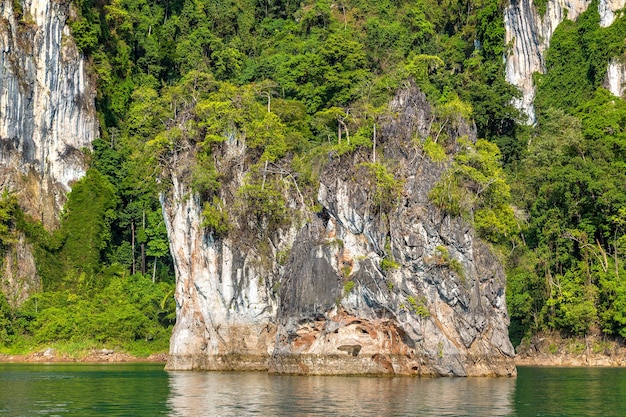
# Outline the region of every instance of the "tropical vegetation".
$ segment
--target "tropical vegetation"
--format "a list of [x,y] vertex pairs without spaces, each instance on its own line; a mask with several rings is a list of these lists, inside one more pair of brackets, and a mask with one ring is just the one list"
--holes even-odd
[[[504,79],[504,0],[379,0],[307,0],[303,2],[243,0],[72,0],[76,11],[69,22],[76,44],[88,60],[98,87],[97,104],[102,136],[93,143],[88,174],[73,187],[58,230],[50,233],[22,214],[14,197],[6,193],[0,201],[0,249],[6,250],[20,231],[34,244],[43,289],[17,308],[0,297],[0,347],[86,339],[99,343],[162,350],[173,322],[173,268],[157,194],[169,186],[167,175],[172,156],[184,149],[193,149],[192,186],[203,202],[203,226],[217,239],[231,232],[235,216],[246,216],[261,234],[290,220],[280,181],[274,181],[268,166],[290,177],[301,198],[314,209],[320,156],[332,151],[339,155],[365,149],[375,154],[374,132],[393,94],[410,82],[418,86],[435,106],[439,133],[459,115],[475,123],[480,140],[458,142],[460,151],[451,156],[445,135],[433,135],[420,145],[430,160],[448,163],[450,169],[429,195],[435,205],[474,223],[478,235],[500,252],[508,277],[507,297],[513,341],[548,328],[571,336],[595,332],[626,337],[626,285],[619,275],[626,276],[626,103],[601,88],[608,59],[623,55],[626,18],[620,16],[610,28],[600,28],[597,7],[593,5],[575,22],[565,21],[555,32],[546,60],[547,74],[537,76],[537,126],[528,126],[511,103],[519,93]],[[237,193],[242,205],[226,208],[217,196],[226,179],[215,164],[221,142],[232,140],[237,132],[246,134],[248,175]],[[402,181],[389,171],[389,161],[380,158],[363,166],[376,180],[379,205],[390,204]]]

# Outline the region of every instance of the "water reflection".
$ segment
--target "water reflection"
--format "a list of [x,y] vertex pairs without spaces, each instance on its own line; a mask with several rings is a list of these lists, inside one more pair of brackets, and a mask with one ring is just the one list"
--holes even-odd
[[494,416],[626,416],[626,368],[518,368],[518,378],[436,378],[430,379],[408,378],[325,377],[274,376],[263,373],[164,372],[161,365],[140,365],[0,364],[0,413],[1,417],[34,416],[92,417],[111,416],[172,416],[191,417],[214,416]]
[[544,368],[518,367],[518,380],[514,402],[518,416],[533,416],[537,415],[548,416],[623,416],[626,412],[626,373],[624,369],[616,368]]
[[263,373],[228,373],[172,372],[169,374],[170,394],[168,404],[173,416],[189,417],[210,416],[232,416],[251,415],[274,416],[338,415],[345,416],[501,416],[513,415],[512,402],[516,382],[516,378],[439,378],[433,379],[403,378],[327,377],[274,376]]
[[123,416],[151,417],[170,414],[165,401],[168,392],[167,375],[162,369],[162,365],[141,364],[105,365],[71,364],[0,364],[0,415],[4,417],[43,416],[84,417]]

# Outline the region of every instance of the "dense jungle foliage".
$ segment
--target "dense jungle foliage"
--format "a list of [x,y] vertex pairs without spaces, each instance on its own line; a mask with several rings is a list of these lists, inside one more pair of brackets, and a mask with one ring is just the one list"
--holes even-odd
[[[194,189],[204,201],[204,226],[217,238],[230,232],[233,215],[256,217],[261,232],[288,219],[285,202],[268,172],[268,165],[293,179],[301,198],[313,207],[321,155],[331,150],[340,154],[366,148],[372,153],[374,132],[393,94],[408,83],[416,83],[432,102],[441,124],[421,146],[430,159],[450,162],[451,169],[430,195],[437,206],[473,221],[480,236],[495,246],[507,268],[511,335],[515,343],[533,332],[550,328],[571,336],[594,331],[626,337],[626,291],[624,263],[626,252],[626,104],[600,87],[608,59],[624,53],[624,17],[609,28],[599,28],[597,7],[592,4],[578,22],[564,22],[555,33],[547,59],[548,73],[537,77],[538,125],[528,128],[510,102],[519,93],[504,80],[504,0],[379,0],[308,0],[298,3],[287,0],[114,0],[108,1],[74,0],[78,13],[69,23],[78,46],[88,59],[98,86],[97,104],[102,136],[94,144],[87,176],[72,188],[60,229],[51,235],[20,214],[16,201],[8,194],[0,200],[0,249],[12,244],[17,229],[23,231],[35,245],[44,290],[15,310],[0,298],[0,345],[12,346],[78,340],[156,350],[164,348],[173,318],[173,271],[157,193],[169,184],[163,173],[182,146],[193,146],[198,157],[190,168]],[[224,179],[215,167],[215,149],[237,132],[245,132],[250,176],[238,192],[242,206],[227,208],[216,197]],[[480,140],[451,158],[437,132],[460,115],[475,122]],[[384,192],[393,192],[399,182],[382,156],[368,166]]]
[[536,77],[537,87],[536,106],[538,117],[537,126],[531,131],[519,162],[507,167],[516,205],[525,217],[520,241],[512,250],[508,258],[508,306],[512,319],[511,335],[519,340],[521,336],[540,329],[552,329],[568,335],[601,334],[626,337],[626,269],[626,113],[626,102],[611,95],[602,85],[609,60],[625,56],[626,19],[623,14],[608,28],[600,28],[597,3],[593,2],[576,22],[565,20],[554,33],[546,59],[547,73]]

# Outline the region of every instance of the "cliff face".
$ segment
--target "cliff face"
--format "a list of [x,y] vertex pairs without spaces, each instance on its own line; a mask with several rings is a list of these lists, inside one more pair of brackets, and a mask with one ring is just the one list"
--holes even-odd
[[618,97],[626,98],[626,64],[616,59],[612,59],[609,63],[606,76],[604,82],[604,87],[608,89],[611,93]]
[[266,282],[258,267],[256,252],[240,245],[235,239],[215,240],[202,229],[202,209],[199,201],[177,176],[185,173],[177,170],[172,177],[173,185],[170,193],[162,198],[165,216],[177,280],[176,290],[177,322],[171,340],[168,368],[173,369],[218,369],[261,370],[266,369],[276,333],[274,321],[277,301],[272,291],[272,286]]
[[[88,147],[99,132],[94,106],[95,90],[88,80],[84,60],[75,46],[66,23],[69,13],[69,3],[47,0],[23,0],[19,2],[2,0],[0,4],[0,188],[17,193],[21,205],[30,216],[41,220],[49,228],[58,225],[58,216],[72,183],[85,173],[85,161],[81,150]],[[9,251],[5,260],[3,285],[8,280],[7,293],[19,293],[18,300],[28,294],[27,287],[36,283],[31,274],[32,257],[26,243],[19,243]]]
[[[515,104],[528,118],[528,123],[532,125],[536,121],[533,103],[535,95],[535,88],[532,78],[533,72],[546,73],[544,58],[554,32],[559,24],[566,18],[576,20],[587,8],[591,4],[591,0],[548,0],[545,13],[542,17],[536,9],[531,0],[512,0],[505,11],[505,43],[510,46],[510,51],[506,58],[506,80],[518,87],[522,93],[522,97]],[[600,26],[605,27],[612,25],[615,16],[615,12],[625,6],[625,0],[600,0],[598,6],[601,19]],[[616,62],[608,66],[606,86],[611,86],[610,91],[619,96],[624,70],[623,65]]]
[[[386,124],[379,139],[386,158],[394,161],[396,177],[404,178],[400,202],[384,214],[373,203],[374,182],[361,163],[369,160],[370,155],[360,154],[338,157],[332,154],[322,175],[317,198],[319,210],[312,214],[295,198],[287,200],[297,220],[271,235],[263,253],[252,241],[230,237],[215,240],[200,227],[201,204],[185,184],[187,156],[172,171],[172,188],[162,199],[177,275],[177,323],[172,336],[168,369],[266,370],[277,373],[320,374],[515,375],[514,352],[508,338],[504,275],[500,264],[487,245],[474,238],[474,231],[465,221],[444,214],[430,203],[427,195],[447,167],[430,161],[412,139],[427,137],[432,115],[423,93],[411,88],[399,94],[392,104],[393,121]],[[245,148],[232,139],[225,147],[219,165],[233,167]],[[453,138],[464,136],[475,138],[474,129],[461,122],[448,133]],[[244,173],[233,169],[233,184],[239,184]],[[461,270],[451,268],[442,251],[461,266]],[[229,190],[221,195],[227,205],[231,203]],[[392,268],[383,259],[396,263]]]
[[[4,187],[20,190],[19,185],[26,185],[33,189],[22,193],[27,202],[25,206],[30,213],[42,217],[46,225],[56,225],[58,214],[72,183],[84,174],[85,166],[81,149],[88,148],[99,132],[94,108],[95,90],[89,82],[85,69],[85,63],[72,40],[69,29],[65,23],[69,12],[68,4],[47,0],[24,1],[17,13],[13,8],[14,1],[4,0],[0,5],[1,9],[0,42],[0,137],[2,145],[0,156],[1,175],[0,181]],[[33,175],[33,179],[20,179],[20,175]],[[41,198],[38,202],[34,196]]]

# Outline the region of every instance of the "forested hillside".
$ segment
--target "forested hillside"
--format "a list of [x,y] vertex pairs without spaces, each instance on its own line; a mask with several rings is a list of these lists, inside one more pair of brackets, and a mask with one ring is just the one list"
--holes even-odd
[[[232,232],[233,218],[244,215],[278,224],[288,216],[289,208],[267,173],[278,170],[292,180],[301,199],[315,211],[318,179],[330,154],[341,156],[365,150],[376,155],[376,131],[390,116],[388,103],[398,90],[413,83],[426,94],[436,114],[429,139],[419,145],[433,161],[446,163],[453,169],[431,193],[435,205],[473,222],[480,237],[494,246],[507,270],[507,298],[514,344],[533,332],[550,328],[571,336],[595,332],[626,337],[626,273],[626,103],[602,88],[608,58],[625,56],[626,16],[607,28],[600,28],[597,7],[590,7],[577,22],[565,21],[554,35],[546,62],[548,71],[537,78],[537,125],[529,127],[511,103],[518,93],[504,78],[504,0],[434,1],[308,0],[304,2],[235,0],[114,0],[109,2],[72,1],[77,12],[68,22],[77,45],[87,58],[98,89],[96,105],[102,133],[89,152],[90,168],[86,176],[74,185],[58,231],[51,233],[22,214],[14,197],[6,193],[0,202],[0,249],[12,244],[18,230],[34,243],[43,289],[19,307],[0,303],[0,345],[14,349],[62,340],[85,341],[150,351],[165,349],[174,317],[173,270],[158,194],[171,186],[165,173],[181,146],[192,146],[197,158],[188,168],[194,189],[204,203],[203,225],[216,239]],[[236,193],[241,205],[226,207],[218,197],[220,188],[228,179],[215,168],[219,145],[241,131],[248,133],[246,161],[253,173]],[[452,159],[445,131],[461,117],[474,122],[480,139]],[[394,194],[394,185],[405,179],[392,176],[393,161],[374,160],[370,168],[382,191]]]
[[626,21],[623,15],[607,28],[600,28],[598,11],[595,2],[574,22],[565,20],[555,31],[546,59],[547,74],[536,77],[538,87],[536,101],[538,124],[524,139],[526,145],[518,161],[512,161],[507,167],[516,205],[524,216],[519,243],[511,250],[508,260],[509,311],[512,317],[511,333],[517,337],[527,332],[546,328],[560,331],[567,335],[602,334],[626,337],[626,288],[623,283],[626,242],[624,223],[626,196],[625,176],[626,102],[613,96],[602,87],[609,58],[624,57]]

